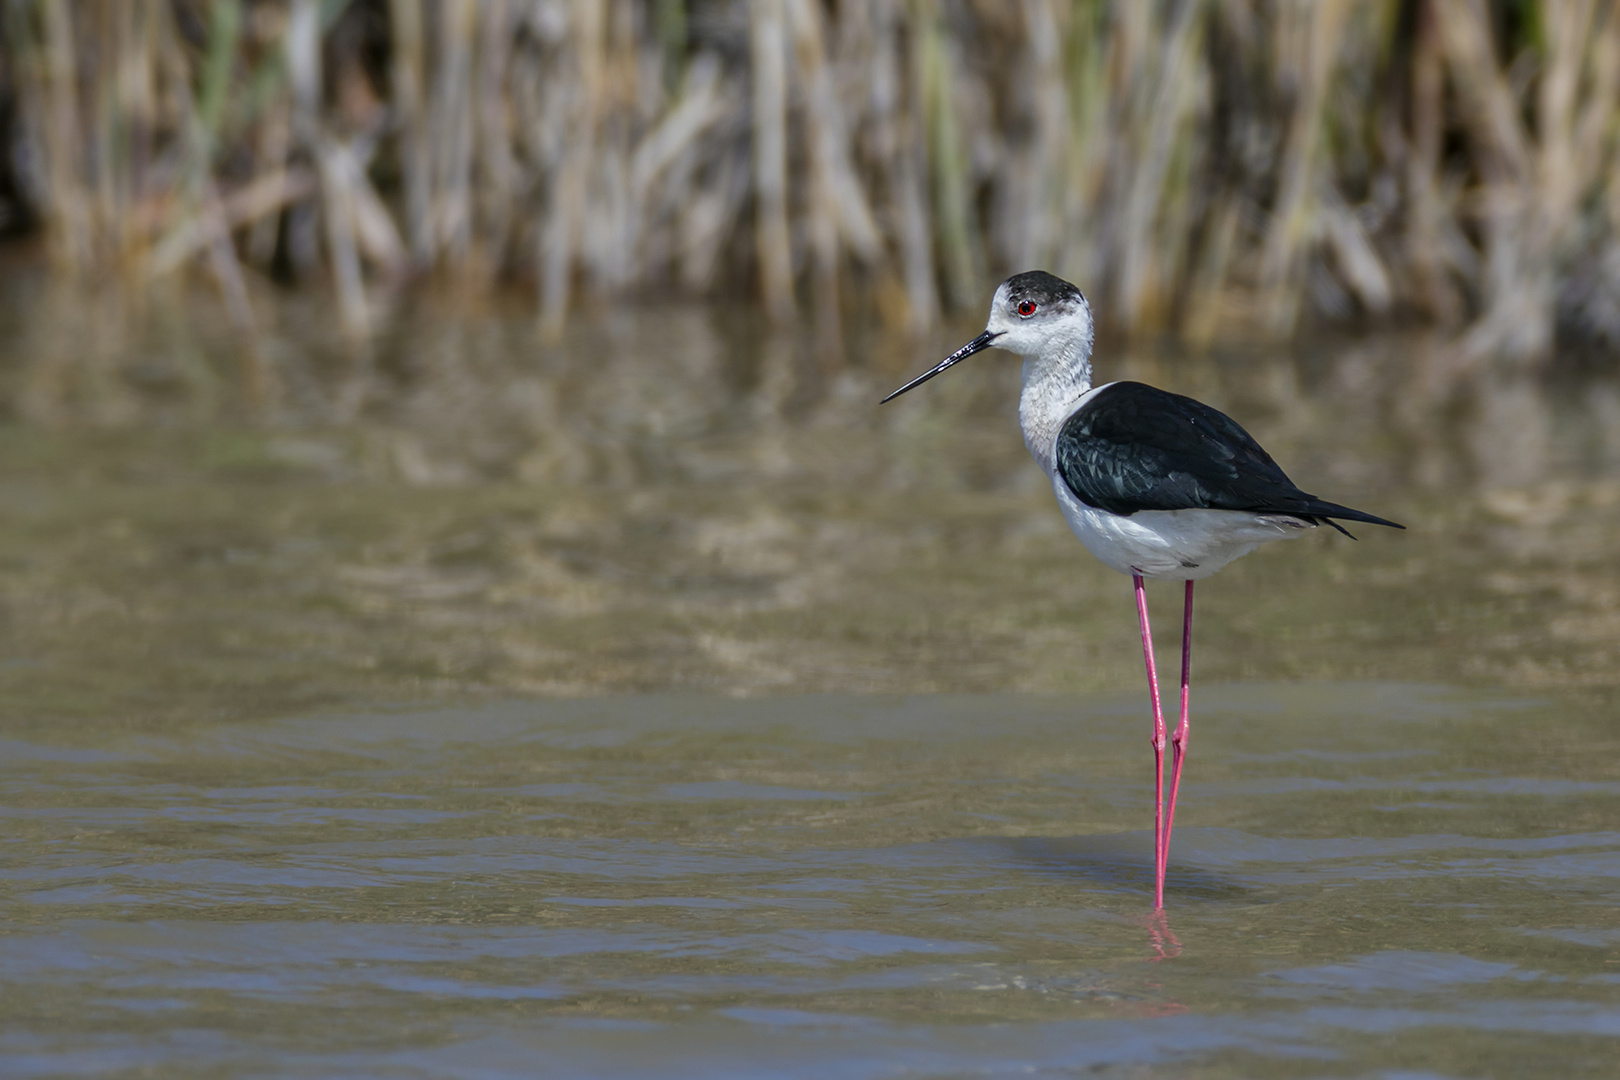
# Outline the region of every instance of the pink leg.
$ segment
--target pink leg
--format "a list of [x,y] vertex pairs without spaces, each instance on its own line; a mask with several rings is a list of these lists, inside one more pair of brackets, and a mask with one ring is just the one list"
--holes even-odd
[[1155,910],[1163,909],[1163,893],[1166,856],[1164,845],[1168,834],[1163,828],[1163,754],[1166,736],[1143,578],[1140,574],[1133,574],[1133,578],[1145,661],[1154,716],[1154,731],[1152,741],[1155,758],[1155,814],[1154,827],[1156,880],[1155,887]]
[[1160,855],[1159,878],[1163,878],[1168,859],[1169,847],[1189,727],[1189,697],[1192,611],[1194,582],[1190,579],[1186,582],[1182,648],[1181,698],[1179,723],[1171,737],[1173,752],[1172,774],[1168,807],[1165,817]]

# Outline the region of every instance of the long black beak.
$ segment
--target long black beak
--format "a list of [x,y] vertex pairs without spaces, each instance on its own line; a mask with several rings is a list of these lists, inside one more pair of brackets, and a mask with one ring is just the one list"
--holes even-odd
[[962,360],[992,345],[996,337],[1000,336],[987,330],[950,355],[933,368],[896,390],[883,399],[880,405],[928,381]]

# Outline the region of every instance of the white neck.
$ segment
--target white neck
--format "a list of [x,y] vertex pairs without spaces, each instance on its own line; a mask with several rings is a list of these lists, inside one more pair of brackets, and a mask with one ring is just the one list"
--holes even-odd
[[1055,446],[1059,429],[1074,410],[1079,400],[1091,387],[1090,343],[1087,337],[1056,343],[1038,355],[1024,357],[1019,416],[1025,443],[1031,454],[1049,477],[1056,473]]

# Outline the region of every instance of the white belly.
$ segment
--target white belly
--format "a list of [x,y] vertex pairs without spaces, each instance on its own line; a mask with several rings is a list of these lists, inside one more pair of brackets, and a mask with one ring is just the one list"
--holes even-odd
[[1104,564],[1126,575],[1141,573],[1144,577],[1177,580],[1199,579],[1211,575],[1264,542],[1296,536],[1317,526],[1293,517],[1211,509],[1141,511],[1126,517],[1082,504],[1059,477],[1053,477],[1054,491],[1071,529],[1084,546]]

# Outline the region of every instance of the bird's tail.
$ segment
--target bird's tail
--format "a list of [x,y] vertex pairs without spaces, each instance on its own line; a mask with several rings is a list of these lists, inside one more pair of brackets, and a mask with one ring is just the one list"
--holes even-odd
[[1399,523],[1341,505],[1321,500],[1314,499],[1304,507],[1300,516],[1307,516],[1320,524],[1327,524],[1348,537],[1355,539],[1353,535],[1334,519],[1373,524],[1404,530],[1405,526]]

